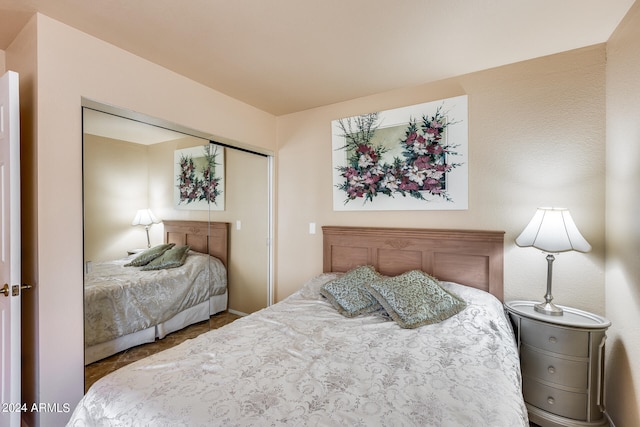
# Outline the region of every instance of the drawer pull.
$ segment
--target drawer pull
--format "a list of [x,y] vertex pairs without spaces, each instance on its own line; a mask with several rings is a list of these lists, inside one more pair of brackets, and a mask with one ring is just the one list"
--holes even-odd
[[548,340],[551,343],[557,343],[557,338],[554,336],[550,336]]
[[551,405],[553,405],[555,403],[555,399],[554,398],[550,396],[550,397],[547,398],[547,402]]
[[548,367],[548,371],[550,374],[554,374],[556,372],[556,368],[554,366],[550,366]]

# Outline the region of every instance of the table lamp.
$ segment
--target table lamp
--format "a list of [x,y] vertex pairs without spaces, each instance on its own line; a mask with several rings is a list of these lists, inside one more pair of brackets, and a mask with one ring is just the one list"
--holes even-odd
[[516,244],[521,247],[534,247],[548,254],[546,258],[548,263],[547,278],[547,289],[544,297],[546,301],[535,305],[534,309],[538,312],[550,315],[562,315],[564,310],[552,303],[552,268],[555,258],[554,254],[569,251],[587,252],[591,250],[591,246],[579,232],[568,210],[564,208],[538,208],[535,214],[525,229],[515,240]]
[[152,224],[156,224],[161,222],[152,212],[150,209],[142,209],[138,210],[131,224],[134,225],[144,225],[147,237],[147,243],[148,243],[147,247],[150,248],[150,244],[149,229]]

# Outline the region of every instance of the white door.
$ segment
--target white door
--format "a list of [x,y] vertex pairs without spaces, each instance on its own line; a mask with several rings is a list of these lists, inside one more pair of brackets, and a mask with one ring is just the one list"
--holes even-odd
[[18,74],[10,71],[0,78],[0,340],[1,352],[0,365],[2,377],[0,387],[0,426],[18,427],[20,423],[21,406],[20,325],[21,245],[20,222],[20,155]]

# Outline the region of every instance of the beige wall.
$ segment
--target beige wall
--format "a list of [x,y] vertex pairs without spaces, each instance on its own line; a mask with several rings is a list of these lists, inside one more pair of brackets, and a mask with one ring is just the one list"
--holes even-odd
[[[147,146],[85,134],[83,140],[84,171],[83,175],[84,195],[83,201],[84,213],[84,260],[95,262],[111,260],[124,257],[129,249],[146,247],[146,236],[143,227],[134,227],[130,225],[138,209],[148,207],[148,178],[149,170],[147,151]],[[160,243],[161,239],[152,241]]]
[[[28,370],[36,370],[36,390],[26,395],[41,402],[76,404],[83,392],[82,269],[81,97],[85,97],[184,125],[188,127],[267,149],[275,150],[275,120],[272,116],[96,39],[42,15],[36,15],[8,51],[7,66],[20,72],[27,90],[27,105],[31,107],[32,132],[23,133],[23,146],[28,155],[24,165],[37,180],[31,188],[27,182],[25,198],[35,197],[34,204],[27,200],[26,205],[34,207],[32,222],[27,217],[25,226],[37,230],[37,234],[25,236],[26,257],[37,260],[35,264],[25,267],[36,285],[38,303],[32,305],[36,324],[31,331],[36,334],[32,339],[35,346],[35,363],[24,366]],[[63,413],[43,413],[39,415],[41,425],[52,426],[63,425],[70,415]]]
[[[515,248],[514,239],[525,227],[537,207],[550,205],[569,207],[579,228],[594,248],[589,254],[565,253],[558,256],[554,269],[554,295],[557,302],[604,314],[604,160],[605,46],[596,46],[471,74],[431,84],[395,91],[284,116],[278,118],[278,277],[277,300],[294,292],[308,277],[322,270],[322,235],[308,235],[308,222],[315,222],[319,225],[350,225],[496,229],[505,231],[505,298],[542,299],[546,285],[546,263],[543,253],[531,248]],[[332,207],[331,119],[398,107],[466,94],[469,100],[469,209],[464,211],[333,212]]]
[[[268,220],[268,161],[266,157],[226,148],[227,179],[225,184],[227,195],[227,202],[231,209],[219,213],[213,212],[214,217],[220,216],[230,223],[229,309],[238,313],[251,313],[267,306],[268,302],[268,253],[267,240],[269,227]],[[240,229],[236,226],[240,220]]]
[[617,427],[640,426],[640,335],[637,328],[640,323],[640,221],[637,216],[640,211],[640,78],[640,3],[636,2],[607,45],[607,208],[607,260],[606,283],[606,314],[612,322],[608,340],[608,378],[606,392],[608,410]]

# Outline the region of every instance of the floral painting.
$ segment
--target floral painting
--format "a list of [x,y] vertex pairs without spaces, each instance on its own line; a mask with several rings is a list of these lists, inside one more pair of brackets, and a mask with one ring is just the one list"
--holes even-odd
[[206,145],[177,150],[174,153],[174,206],[179,209],[202,210],[224,210],[224,148],[211,143]]
[[468,152],[467,96],[453,98],[395,109],[339,119],[332,122],[333,172],[333,210],[459,210],[468,208]]

